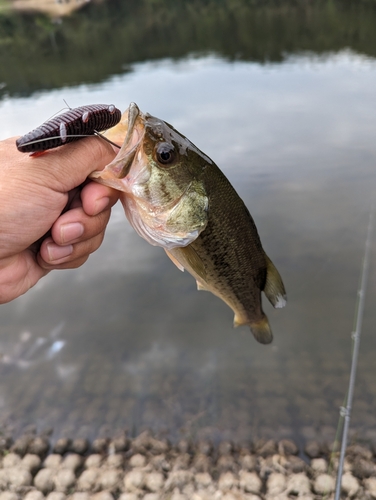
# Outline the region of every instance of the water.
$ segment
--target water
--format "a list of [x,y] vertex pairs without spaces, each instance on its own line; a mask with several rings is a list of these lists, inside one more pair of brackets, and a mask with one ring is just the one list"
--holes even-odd
[[[98,54],[98,77],[82,73],[75,83],[68,70],[60,85],[36,79],[33,68],[17,67],[26,85],[7,75],[0,102],[0,138],[26,133],[64,106],[63,99],[72,107],[94,103],[112,103],[123,110],[134,100],[142,110],[169,121],[215,161],[231,181],[254,216],[264,247],[282,274],[289,297],[287,309],[275,311],[264,303],[276,338],[270,347],[257,344],[247,329],[232,330],[232,312],[213,295],[197,291],[192,276],[177,270],[161,250],[150,246],[130,229],[120,205],[114,208],[103,245],[81,269],[51,273],[23,297],[1,307],[0,364],[0,423],[17,434],[32,423],[40,430],[53,427],[55,437],[111,435],[126,427],[134,434],[147,427],[174,439],[181,437],[246,440],[262,437],[292,437],[299,440],[332,438],[348,383],[354,311],[370,207],[375,192],[376,134],[376,62],[369,47],[336,42],[323,48],[304,43],[303,33],[287,52],[282,38],[276,52],[283,56],[266,59],[246,53],[247,41],[234,40],[233,55],[242,47],[245,57],[232,58],[221,50],[223,33],[209,40],[202,50],[188,44],[184,53],[181,35],[178,55],[157,37],[154,53],[146,35],[144,52],[138,47],[133,61],[128,58],[129,48],[124,49],[124,69],[116,70]],[[352,421],[352,439],[374,439],[376,389],[374,366],[376,347],[373,334],[375,321],[375,253],[373,249]],[[96,23],[103,5],[89,5],[53,29],[58,52],[54,64],[62,69],[66,64],[60,29],[69,32],[77,22],[89,31],[90,22]],[[12,18],[17,26],[46,18],[30,15]],[[270,10],[280,26],[288,26],[292,16]],[[109,59],[120,49],[109,40]],[[48,75],[49,51],[40,74]],[[323,7],[321,14],[324,23],[331,19]],[[267,12],[254,8],[248,18]]]

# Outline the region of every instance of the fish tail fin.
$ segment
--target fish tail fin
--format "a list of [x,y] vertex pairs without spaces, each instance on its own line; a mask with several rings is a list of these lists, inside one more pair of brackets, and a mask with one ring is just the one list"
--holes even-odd
[[281,277],[278,271],[270,259],[267,255],[265,255],[266,259],[267,267],[267,273],[266,282],[263,290],[266,296],[272,305],[276,308],[281,308],[286,305],[287,297],[284,285]]
[[269,344],[273,341],[273,336],[266,314],[262,318],[262,319],[249,325],[252,333],[257,341],[262,344]]

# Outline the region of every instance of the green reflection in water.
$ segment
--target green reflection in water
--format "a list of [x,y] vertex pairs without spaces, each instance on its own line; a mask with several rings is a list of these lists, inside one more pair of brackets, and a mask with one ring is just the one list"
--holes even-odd
[[123,73],[133,62],[165,58],[180,58],[192,53],[215,53],[229,60],[282,61],[286,54],[307,51],[318,53],[330,52],[346,48],[374,57],[376,53],[376,1],[318,1],[314,2],[278,1],[261,2],[242,0],[205,1],[137,0],[129,1],[113,0],[97,4],[90,4],[70,17],[58,23],[41,14],[30,15],[12,12],[0,14],[0,39],[1,95],[27,95],[39,89],[49,89],[69,85],[100,82],[112,75]]

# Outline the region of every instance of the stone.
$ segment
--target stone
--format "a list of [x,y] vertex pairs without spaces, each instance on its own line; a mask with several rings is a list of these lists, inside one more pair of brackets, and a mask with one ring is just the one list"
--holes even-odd
[[114,498],[112,494],[110,492],[106,491],[102,491],[91,496],[90,499],[91,500],[114,500]]
[[164,484],[164,477],[162,473],[158,472],[150,472],[145,475],[145,484],[146,488],[152,492],[156,492],[162,489]]
[[289,495],[303,496],[311,493],[310,482],[308,477],[303,473],[292,474],[292,475],[288,476],[286,488]]
[[44,467],[52,469],[56,469],[59,468],[62,462],[62,456],[59,454],[50,454],[52,455],[48,455],[44,461]]
[[66,496],[64,493],[60,492],[54,492],[56,491],[49,493],[47,497],[46,496],[46,500],[66,500]]
[[58,470],[54,478],[55,486],[56,491],[61,491],[59,492],[67,493],[74,486],[76,482],[76,478],[74,472],[70,469],[64,468],[59,470]]
[[352,497],[356,495],[359,490],[360,484],[359,486],[359,482],[351,473],[347,472],[343,474],[341,482],[341,489],[350,497]]
[[131,457],[129,461],[129,465],[132,467],[144,467],[146,464],[146,458],[145,456],[140,454],[139,452]]
[[277,448],[276,444],[274,440],[268,440],[267,442],[262,445],[258,447],[258,453],[261,457],[265,458],[272,455],[276,454],[277,450]]
[[257,466],[257,457],[254,455],[246,454],[240,458],[240,464],[243,470],[244,469],[250,471],[252,471],[256,470]]
[[129,448],[129,441],[127,437],[125,436],[120,436],[112,441],[112,444],[116,453],[123,452],[127,451]]
[[220,475],[218,482],[218,488],[223,491],[228,490],[238,485],[238,481],[234,474],[231,472],[225,472]]
[[31,473],[27,470],[20,467],[12,467],[7,470],[8,476],[9,490],[16,490],[22,487],[29,486],[32,484],[33,479]]
[[281,473],[276,472],[272,472],[268,477],[266,486],[267,488],[267,493],[270,495],[275,495],[283,492],[286,488],[286,480],[285,476]]
[[39,470],[34,479],[34,486],[39,490],[45,495],[51,492],[54,488],[54,479],[53,481],[54,472],[52,469],[47,468]]
[[143,500],[160,500],[160,495],[157,493],[147,493],[143,496]]
[[81,455],[85,454],[89,448],[89,442],[87,439],[83,438],[78,438],[73,440],[69,446],[69,450],[74,453]]
[[210,455],[212,451],[212,446],[210,442],[205,440],[200,440],[197,445],[197,448],[198,452],[204,455]]
[[71,440],[67,438],[61,438],[57,440],[52,449],[53,451],[53,453],[62,455],[69,449],[71,442]]
[[83,462],[83,458],[78,454],[74,453],[69,453],[64,459],[61,465],[62,468],[71,470],[71,471],[75,472],[82,466]]
[[209,473],[205,472],[201,473],[199,473],[195,474],[194,479],[196,484],[198,488],[207,488],[211,483],[212,485],[212,478]]
[[99,454],[92,454],[87,457],[84,464],[85,466],[85,468],[99,468],[101,465],[103,459],[101,455]]
[[29,443],[33,440],[33,436],[31,435],[24,435],[20,437],[14,442],[14,443],[11,448],[11,451],[21,456],[25,455],[28,449]]
[[8,489],[8,469],[0,469],[0,491]]
[[221,455],[230,455],[233,451],[233,444],[229,441],[222,441],[219,445],[218,450],[218,454]]
[[321,452],[321,448],[319,443],[315,440],[311,440],[313,441],[308,441],[306,445],[305,446],[304,451],[309,458],[316,458],[320,457]]
[[17,494],[13,492],[7,491],[0,493],[0,500],[19,500],[19,498]]
[[186,470],[176,470],[170,472],[165,483],[165,489],[168,491],[177,488],[180,490],[186,485],[191,483],[193,480],[193,472]]
[[190,441],[186,439],[181,439],[176,446],[177,451],[178,449],[179,454],[183,454],[188,453],[191,451],[192,447]]
[[39,469],[41,465],[41,460],[39,456],[35,454],[29,454],[29,453],[25,455],[21,461],[21,462],[20,466],[24,468],[34,475]]
[[167,452],[169,448],[169,444],[167,440],[163,440],[152,438],[151,437],[149,447],[150,445],[150,452],[156,455],[162,454]]
[[304,472],[307,468],[307,466],[305,462],[299,457],[292,455],[286,459],[286,461],[285,468],[289,470],[289,472],[296,473]]
[[196,472],[208,472],[210,471],[212,467],[212,463],[211,458],[204,454],[200,453],[194,457],[193,464],[193,466]]
[[152,457],[149,463],[149,467],[151,467],[156,470],[160,472],[168,472],[171,468],[171,466],[169,462],[166,458],[165,454],[161,454]]
[[137,494],[133,493],[122,493],[118,499],[119,500],[138,500],[139,498],[139,496]]
[[296,445],[292,440],[286,439],[282,439],[278,444],[278,451],[280,455],[297,455],[299,451],[298,447]]
[[11,436],[7,436],[1,435],[0,438],[0,454],[3,455],[5,451],[8,451],[11,447],[13,443],[12,437]]
[[37,490],[32,490],[34,491],[29,491],[23,498],[23,500],[44,500],[45,498],[42,492]]
[[331,476],[328,474],[319,474],[314,482],[314,491],[319,494],[330,494],[333,490],[334,492],[335,484],[335,479]]
[[90,468],[83,471],[77,480],[77,489],[84,492],[89,491],[94,491],[96,487],[97,481],[102,471],[98,468]]
[[367,460],[360,458],[356,458],[354,461],[352,469],[353,475],[361,479],[367,478],[376,474],[376,467],[374,463],[368,460]]
[[119,484],[121,480],[122,473],[120,470],[116,469],[103,470],[98,480],[98,483],[102,490],[112,490],[116,488]]
[[105,462],[105,466],[109,468],[116,468],[118,469],[123,467],[124,463],[124,459],[122,455],[118,453],[116,453],[108,456]]
[[42,458],[44,458],[46,455],[50,447],[49,439],[43,436],[38,436],[34,438],[34,439],[30,441],[27,449],[28,453],[35,454]]
[[92,444],[92,452],[95,453],[106,453],[108,449],[109,440],[105,438],[98,438],[94,440]]
[[170,500],[192,500],[187,498],[189,497],[185,496],[187,495],[181,493],[178,489],[175,489],[172,493]]
[[314,472],[317,473],[321,474],[326,472],[328,467],[327,462],[324,458],[317,458],[311,460],[311,467]]
[[221,455],[217,461],[217,469],[221,472],[231,471],[235,472],[237,468],[237,466],[234,459],[232,455]]
[[180,469],[184,470],[188,469],[191,461],[191,456],[187,453],[183,453],[185,454],[179,455],[177,456],[173,464],[173,470],[180,470]]
[[124,484],[125,490],[131,492],[138,489],[142,489],[144,485],[145,479],[145,472],[140,469],[136,468],[124,475]]
[[7,468],[20,466],[21,462],[21,458],[18,454],[11,452],[10,453],[4,456],[2,466],[4,467],[2,468]]
[[346,455],[350,458],[362,458],[366,460],[372,460],[372,454],[371,450],[365,447],[358,444],[357,444],[347,447],[346,451]]
[[242,470],[239,473],[239,482],[240,488],[246,492],[257,493],[259,493],[261,489],[262,485],[262,481],[261,480],[255,472],[250,472]]
[[364,484],[366,491],[370,494],[373,499],[376,499],[376,477],[372,477],[364,480]]
[[69,500],[90,500],[90,496],[89,493],[85,492],[74,492],[69,498]]

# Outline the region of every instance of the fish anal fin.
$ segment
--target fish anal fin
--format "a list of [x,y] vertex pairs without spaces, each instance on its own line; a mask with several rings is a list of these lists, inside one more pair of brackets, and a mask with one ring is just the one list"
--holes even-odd
[[273,339],[273,335],[267,318],[264,314],[264,317],[260,321],[256,322],[250,324],[250,328],[252,333],[257,341],[262,344],[270,344]]
[[197,289],[197,290],[202,291],[210,291],[205,285],[197,280],[196,279]]
[[287,298],[285,288],[280,275],[278,271],[270,259],[267,255],[265,255],[266,259],[267,267],[267,274],[265,286],[263,290],[266,296],[272,305],[276,308],[283,308],[286,304]]
[[233,324],[235,328],[236,328],[240,326],[249,324],[249,320],[244,314],[244,316],[240,313],[239,312],[235,312]]
[[184,272],[184,266],[169,252],[166,248],[165,251],[167,255],[170,259],[176,266],[180,271]]

